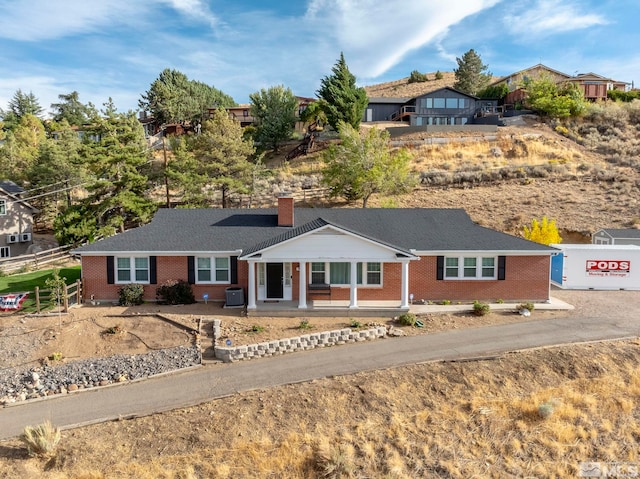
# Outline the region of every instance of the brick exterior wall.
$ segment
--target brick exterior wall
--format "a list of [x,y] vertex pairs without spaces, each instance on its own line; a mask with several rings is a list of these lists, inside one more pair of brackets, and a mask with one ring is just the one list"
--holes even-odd
[[[427,300],[436,301],[448,299],[454,301],[493,301],[500,299],[507,301],[545,301],[549,299],[550,256],[506,256],[505,280],[437,280],[436,256],[429,256],[409,263],[409,293],[413,294],[415,300]],[[92,297],[101,301],[117,301],[119,284],[107,285],[106,264],[106,256],[83,256],[82,261],[82,277],[86,301]],[[358,286],[358,300],[399,300],[401,296],[401,263],[388,263],[383,265],[383,286]],[[168,280],[187,279],[187,256],[175,257],[157,256],[157,284],[144,286],[145,292],[145,300],[152,301],[156,299],[155,294],[157,286]],[[210,301],[225,301],[225,288],[232,286],[239,286],[244,288],[246,294],[248,290],[248,263],[238,260],[237,276],[238,284],[202,285],[192,285],[194,294],[198,301],[202,301],[203,295],[207,293]],[[299,263],[292,263],[292,297],[295,302],[299,298]],[[331,299],[347,301],[350,297],[350,287],[332,287]],[[308,262],[306,278],[310,279],[310,266]]]

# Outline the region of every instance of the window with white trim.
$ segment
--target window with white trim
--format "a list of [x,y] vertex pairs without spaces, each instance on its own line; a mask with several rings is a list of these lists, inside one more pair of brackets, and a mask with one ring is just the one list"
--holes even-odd
[[230,283],[230,259],[227,255],[220,257],[196,257],[196,283]]
[[445,257],[444,270],[444,275],[445,279],[497,279],[497,261],[496,257],[485,257],[479,256],[477,257],[465,256],[463,257]]
[[357,263],[357,285],[367,285],[380,286],[382,283],[382,267],[381,263],[377,262],[370,262],[366,263]]
[[325,271],[325,262],[311,262],[311,284],[326,284]]
[[117,257],[115,261],[116,275],[116,283],[149,283],[150,279],[149,270],[149,257]]
[[0,258],[6,258],[10,257],[10,247],[8,246],[3,246],[5,247],[0,247]]
[[[311,273],[310,284],[322,284],[326,283],[327,271],[329,271],[329,284],[337,286],[351,285],[351,263],[347,262],[333,262],[329,263],[319,262],[315,262],[311,264]],[[359,262],[356,267],[357,275],[357,285],[363,285],[378,286],[382,285],[382,263],[378,262]]]
[[4,199],[0,199],[0,215],[4,215],[3,216],[7,214],[7,207],[6,200]]

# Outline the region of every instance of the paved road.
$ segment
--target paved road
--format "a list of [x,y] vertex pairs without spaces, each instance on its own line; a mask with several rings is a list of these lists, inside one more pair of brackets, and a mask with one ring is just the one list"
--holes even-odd
[[610,316],[604,307],[595,316],[567,314],[565,318],[451,331],[434,334],[388,339],[329,348],[231,364],[216,364],[142,381],[61,396],[39,401],[22,403],[0,409],[0,440],[20,435],[25,425],[39,423],[46,419],[63,428],[137,415],[145,415],[192,405],[233,394],[237,392],[311,380],[318,378],[438,360],[453,360],[496,355],[510,351],[561,344],[640,336],[640,316],[636,308],[628,314]]

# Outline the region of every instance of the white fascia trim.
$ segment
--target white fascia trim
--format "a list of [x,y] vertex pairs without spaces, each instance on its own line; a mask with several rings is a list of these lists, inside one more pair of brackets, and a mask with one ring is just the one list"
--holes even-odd
[[[283,241],[254,252],[249,257],[241,256],[238,258],[241,260],[245,260],[255,255],[268,251],[273,248],[282,246],[290,242],[298,240],[306,236],[320,232],[327,229],[332,229],[340,232],[343,234],[356,238],[360,240],[386,249],[398,253],[405,255],[411,254],[407,251],[401,250],[380,242],[368,238],[358,234],[339,227],[332,224],[328,224]],[[406,259],[419,259],[416,257],[412,258],[410,257]]]
[[515,250],[507,251],[499,250],[495,251],[485,250],[464,250],[460,251],[456,250],[446,250],[424,251],[412,250],[413,253],[420,256],[536,256],[547,255],[551,256],[560,252],[560,250],[556,251],[540,250]]

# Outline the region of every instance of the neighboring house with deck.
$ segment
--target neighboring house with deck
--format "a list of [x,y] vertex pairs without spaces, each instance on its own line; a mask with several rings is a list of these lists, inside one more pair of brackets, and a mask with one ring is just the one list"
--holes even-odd
[[224,301],[229,289],[243,288],[249,313],[264,313],[274,308],[287,310],[293,316],[303,311],[344,310],[350,314],[359,310],[400,311],[409,309],[410,300],[455,301],[494,300],[543,302],[549,300],[550,256],[558,250],[476,225],[463,209],[398,209],[294,208],[293,197],[280,197],[277,209],[160,209],[149,224],[74,250],[81,257],[83,288],[87,299],[117,301],[119,288],[130,283],[143,283],[145,300],[154,301],[157,286],[169,280],[183,279],[191,284],[196,298]]
[[600,229],[592,235],[592,244],[609,245],[636,245],[640,246],[640,229]]
[[33,243],[33,215],[39,211],[19,197],[25,190],[11,181],[5,180],[0,182],[0,258],[4,258],[13,257],[26,254],[29,248]]
[[491,84],[493,86],[504,84],[508,85],[509,91],[504,100],[504,105],[513,105],[522,104],[526,98],[526,92],[523,87],[526,82],[531,80],[535,80],[545,77],[551,78],[556,84],[563,84],[568,83],[577,85],[579,89],[583,92],[585,99],[590,101],[603,100],[607,100],[607,92],[610,90],[619,90],[624,91],[628,88],[629,84],[625,82],[613,80],[594,73],[581,73],[574,76],[564,73],[541,64],[538,64],[533,66],[500,78]]
[[496,115],[494,124],[498,124],[498,118],[497,101],[480,99],[447,86],[420,95],[412,98],[395,98],[391,97],[375,98],[370,98],[369,103],[365,110],[364,122],[387,121],[395,121],[407,123],[411,126],[427,126],[434,125],[443,126],[464,125],[478,123],[485,123],[482,119],[491,114]]

